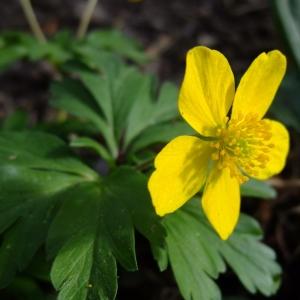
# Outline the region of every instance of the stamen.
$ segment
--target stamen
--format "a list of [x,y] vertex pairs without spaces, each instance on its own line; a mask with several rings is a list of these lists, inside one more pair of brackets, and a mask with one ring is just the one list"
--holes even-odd
[[271,125],[264,120],[260,120],[257,114],[252,113],[245,115],[239,112],[235,118],[228,121],[225,128],[217,127],[215,132],[219,140],[210,144],[216,151],[212,153],[211,158],[216,161],[218,169],[229,168],[231,177],[235,177],[242,183],[248,180],[248,176],[256,176],[259,174],[259,170],[265,168],[270,159],[268,154],[275,145],[269,141],[272,138]]

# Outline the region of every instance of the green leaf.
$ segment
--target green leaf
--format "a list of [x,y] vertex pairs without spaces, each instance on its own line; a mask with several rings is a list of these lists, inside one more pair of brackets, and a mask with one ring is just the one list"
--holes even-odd
[[58,44],[50,40],[46,43],[40,43],[38,42],[34,43],[29,47],[28,52],[28,58],[33,61],[41,60],[42,59],[46,59],[55,64],[61,64],[65,62],[72,57],[72,54],[64,48],[63,48]]
[[285,125],[290,126],[299,132],[300,132],[300,112],[299,99],[298,95],[300,91],[300,73],[296,70],[289,70],[286,75],[279,89],[274,102],[271,107],[270,113],[277,119],[283,122]]
[[22,111],[18,110],[8,116],[3,120],[1,126],[3,131],[4,130],[23,130],[27,128],[29,123],[29,118],[28,114]]
[[95,151],[95,152],[99,154],[100,157],[107,161],[111,161],[113,159],[112,158],[105,148],[99,143],[92,139],[87,137],[77,137],[71,140],[70,146],[74,148],[88,148]]
[[212,279],[216,279],[219,273],[225,271],[225,265],[218,252],[219,238],[205,225],[203,216],[198,213],[200,206],[197,210],[191,212],[182,209],[164,218],[164,224],[167,234],[167,254],[177,283],[184,299],[202,300],[221,299],[221,295],[219,289]]
[[32,36],[26,33],[20,32],[9,32],[5,32],[1,34],[2,38],[2,42],[0,48],[0,70],[6,69],[9,66],[16,61],[26,57],[28,54],[28,46],[35,42]]
[[4,232],[3,239],[0,249],[0,286],[6,286],[11,280],[17,271],[22,270],[27,266],[35,252],[37,251],[44,241],[53,212],[57,202],[57,196],[70,186],[97,178],[97,174],[92,171],[78,160],[72,157],[66,145],[59,139],[47,134],[25,132],[21,133],[6,132],[0,134],[0,185],[1,189],[0,200],[0,232]]
[[106,121],[104,120],[103,115],[97,104],[89,93],[80,82],[70,79],[66,79],[65,81],[59,82],[53,84],[51,90],[53,99],[52,104],[56,107],[63,109],[70,113],[79,117],[80,118],[84,118],[93,123],[99,130],[102,134],[113,157],[115,158],[117,155],[117,149],[116,142],[112,130],[114,129],[107,125]]
[[[120,70],[118,80],[114,82],[115,96],[113,99],[114,111],[114,120],[116,133],[119,138],[124,135],[125,144],[135,134],[140,131],[143,126],[143,121],[140,123],[136,123],[136,129],[130,123],[130,119],[134,117],[140,112],[142,108],[147,110],[151,104],[150,92],[151,88],[151,77],[147,75],[144,76],[133,67],[127,67]],[[145,111],[143,111],[142,115],[137,116],[140,120],[145,117]],[[140,106],[136,105],[139,101]]]
[[80,77],[85,86],[88,88],[90,92],[93,96],[97,104],[103,113],[108,123],[113,127],[113,106],[111,88],[111,84],[110,80],[105,80],[104,76],[109,76],[107,75],[99,75],[89,72],[80,72]]
[[122,64],[122,59],[117,55],[109,51],[104,50],[100,50],[94,47],[90,47],[86,44],[79,44],[74,47],[74,52],[76,61],[81,63],[91,69],[98,72],[104,70],[110,74],[114,74],[118,71],[118,67]]
[[114,299],[116,294],[117,284],[117,278],[116,261],[108,245],[109,237],[102,219],[99,217],[101,206],[101,191],[97,186],[88,184],[77,187],[71,191],[53,223],[50,231],[49,240],[49,244],[55,245],[58,249],[63,246],[59,251],[54,261],[51,273],[51,278],[54,285],[57,290],[61,290],[58,299],[88,299],[88,294],[92,293],[98,296],[93,299]]
[[25,56],[27,52],[25,48],[21,46],[16,46],[14,47],[9,47],[11,48],[6,47],[2,49],[0,49],[0,69],[1,71],[6,69],[7,68],[12,64]]
[[[166,252],[176,280],[184,299],[204,300],[217,299],[221,299],[220,291],[213,280],[217,278],[219,274],[225,271],[225,261],[232,268],[246,288],[252,293],[259,291],[267,296],[274,294],[279,286],[281,269],[275,261],[275,252],[260,242],[261,236],[261,231],[256,221],[246,215],[241,215],[239,224],[233,235],[226,241],[221,241],[206,220],[202,212],[198,201],[193,200],[176,212],[164,218],[163,223],[167,232],[167,245]],[[164,255],[160,255],[161,263],[163,264]]]
[[195,133],[191,127],[186,123],[182,121],[176,121],[154,125],[145,129],[137,138],[133,141],[129,150],[130,153],[134,153],[147,147],[159,143],[167,143],[172,139],[180,135],[194,135]]
[[252,179],[241,185],[241,194],[244,196],[261,198],[268,199],[272,199],[276,198],[277,194],[276,190],[266,182],[261,181]]
[[[80,176],[88,180],[93,180],[97,179],[97,174],[80,161],[72,156],[72,154],[64,142],[55,136],[44,133],[24,131],[20,133],[12,132],[5,132],[0,134],[0,153],[1,167],[12,176],[19,175],[14,173],[15,169],[26,172],[36,171],[38,175],[43,175],[44,168],[53,172],[66,173],[76,176]],[[25,167],[22,170],[21,167]],[[44,183],[42,180],[40,183]]]
[[240,235],[235,235],[226,243],[222,246],[222,254],[229,265],[237,275],[240,280],[246,288],[246,289],[252,293],[259,291],[266,296],[271,296],[278,290],[280,283],[280,279],[281,269],[279,265],[274,262],[276,258],[274,251],[263,244],[255,242],[247,235],[244,236]]
[[120,31],[113,29],[108,30],[94,31],[87,35],[86,42],[85,42],[89,47],[93,47],[97,49],[105,49],[116,53],[120,55],[130,59],[138,63],[143,63],[147,62],[147,58],[141,47],[138,42],[124,35]]
[[0,189],[0,232],[4,233],[0,249],[0,285],[5,286],[10,283],[15,274],[27,267],[35,253],[47,241],[47,253],[54,261],[51,272],[51,278],[55,288],[60,291],[58,299],[114,299],[117,288],[117,261],[126,269],[132,271],[137,269],[135,250],[134,227],[140,232],[154,245],[161,248],[164,244],[164,230],[153,210],[147,189],[147,178],[142,174],[130,168],[124,167],[118,168],[108,176],[102,178],[72,155],[64,142],[49,134],[22,132],[6,132],[0,134]]
[[281,28],[284,34],[285,39],[293,57],[299,69],[300,67],[300,23],[299,19],[300,15],[300,5],[299,1],[295,0],[288,0],[284,1],[280,0],[273,0],[272,3],[279,21],[280,21]]
[[131,215],[134,224],[137,230],[149,240],[153,244],[160,246],[164,245],[165,232],[163,226],[161,225],[159,217],[155,214],[147,188],[147,177],[141,173],[140,173],[129,167],[119,167],[115,172],[111,174],[109,183],[107,181],[107,188],[115,191],[125,204]]
[[163,244],[164,231],[153,211],[149,197],[146,190],[146,178],[132,169],[123,167],[118,169],[109,176],[104,178],[100,184],[88,183],[69,190],[69,195],[64,195],[65,200],[50,229],[48,243],[48,251],[52,257],[58,252],[54,262],[51,274],[52,280],[56,288],[60,290],[59,299],[114,299],[116,292],[116,258],[127,270],[133,270],[137,268],[135,259],[133,229],[133,225],[154,244],[159,245]]
[[144,130],[148,127],[164,122],[172,120],[178,116],[177,101],[177,89],[175,85],[168,82],[165,83],[161,86],[157,101],[152,93],[152,87],[150,77],[147,81],[145,77],[144,84],[141,84],[134,102],[128,115],[128,124],[124,141],[124,146],[125,148],[129,146],[133,139],[137,137]]
[[102,113],[93,101],[93,99],[86,89],[77,81],[69,79],[52,84],[51,91],[53,98],[52,104],[56,107],[61,108],[79,117],[88,119],[93,122],[96,127],[100,130],[105,131],[106,127],[102,117]]
[[177,101],[177,87],[168,81],[161,86],[159,91],[155,89],[153,77],[143,74],[133,67],[129,67],[119,62],[109,63],[112,60],[105,60],[102,65],[100,73],[96,73],[79,68],[76,73],[76,68],[72,68],[72,73],[79,77],[81,81],[67,80],[53,85],[52,92],[55,106],[65,110],[76,116],[87,119],[95,124],[102,134],[111,153],[114,159],[118,157],[132,157],[137,152],[155,143],[162,142],[167,142],[178,134],[194,134],[192,129],[180,122],[168,122],[178,118]]

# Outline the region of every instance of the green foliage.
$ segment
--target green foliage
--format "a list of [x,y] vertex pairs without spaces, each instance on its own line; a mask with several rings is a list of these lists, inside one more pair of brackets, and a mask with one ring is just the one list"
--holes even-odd
[[2,120],[1,125],[1,129],[4,130],[22,130],[28,127],[29,123],[29,119],[27,114],[25,112],[18,110],[17,110]]
[[34,38],[29,35],[24,33],[16,32],[8,32],[6,33],[2,33],[1,35],[0,50],[1,55],[0,56],[0,70],[10,66],[11,64],[20,59],[26,56],[28,52],[28,45],[32,43],[35,43]]
[[162,227],[158,224],[151,207],[145,188],[146,181],[144,176],[128,168],[120,168],[97,185],[91,184],[76,187],[70,194],[54,220],[49,232],[48,247],[50,254],[56,253],[58,248],[62,246],[55,259],[51,273],[52,280],[56,288],[61,290],[59,299],[85,299],[89,297],[93,299],[114,299],[116,293],[117,281],[116,259],[122,264],[125,269],[133,271],[137,269],[135,254],[133,225],[151,241],[157,243],[162,243],[163,233]]
[[[127,271],[136,271],[138,267],[135,245],[135,230],[147,239],[161,271],[170,266],[184,298],[196,300],[221,299],[221,293],[215,281],[221,273],[225,272],[228,265],[251,293],[260,292],[267,296],[272,294],[278,289],[280,269],[275,260],[274,252],[260,242],[262,234],[258,224],[249,217],[242,215],[238,227],[232,237],[226,242],[220,240],[206,220],[197,200],[193,200],[176,212],[161,219],[154,212],[147,188],[147,176],[136,170],[144,168],[148,171],[158,149],[173,138],[183,134],[193,135],[194,131],[184,122],[179,119],[177,105],[177,87],[169,82],[158,85],[154,77],[143,73],[136,67],[124,63],[125,59],[141,64],[147,60],[139,45],[116,30],[104,30],[90,33],[85,39],[78,41],[68,32],[60,32],[46,44],[39,44],[29,35],[18,33],[3,34],[0,38],[0,68],[5,68],[18,59],[40,60],[45,59],[54,64],[64,76],[51,86],[52,104],[61,110],[58,119],[64,120],[55,124],[40,124],[32,131],[21,131],[28,126],[28,115],[17,112],[1,123],[0,144],[0,287],[16,288],[25,297],[40,298],[44,297],[35,282],[19,276],[13,281],[16,275],[24,271],[37,280],[50,281],[58,292],[58,300],[112,300],[116,298],[118,281],[118,263]],[[241,191],[244,196],[272,199],[276,196],[275,190],[264,182],[252,180],[242,186]],[[98,162],[105,165],[108,173],[104,177],[81,161],[70,149],[89,149],[98,155]],[[55,135],[38,132],[38,128],[66,137],[72,133],[69,146]],[[92,160],[91,165],[96,168],[96,162]]]
[[86,39],[86,44],[90,47],[96,49],[104,49],[108,51],[114,52],[122,56],[130,59],[138,63],[146,63],[147,59],[144,53],[140,44],[135,40],[125,36],[120,31],[113,29],[108,30],[104,30],[91,32]]
[[282,121],[285,124],[293,128],[298,132],[300,132],[300,108],[299,104],[300,102],[298,96],[300,92],[300,72],[296,70],[290,70],[285,77],[280,88],[278,92],[275,100],[271,108],[271,112],[277,119]]
[[[127,66],[111,58],[104,63],[101,59],[102,70],[99,74],[83,69],[72,68],[72,75],[76,74],[80,79],[66,79],[60,82],[56,82],[52,87],[53,105],[74,115],[86,122],[92,123],[99,131],[105,141],[106,150],[102,149],[102,152],[106,151],[110,154],[102,154],[105,160],[115,160],[122,158],[133,159],[141,151],[150,146],[167,141],[176,136],[183,134],[193,134],[192,130],[184,122],[176,120],[178,116],[177,105],[177,88],[171,83],[167,82],[162,85],[158,92],[153,77],[140,73],[135,67]],[[146,159],[153,158],[155,152]]]
[[[74,157],[64,142],[54,136],[43,133],[24,132],[18,133],[6,131],[0,134],[0,184],[1,188],[0,203],[0,229],[3,234],[3,239],[0,249],[0,284],[3,288],[10,283],[16,273],[27,268],[36,252],[46,243],[48,258],[52,260],[51,281],[59,293],[58,299],[66,300],[75,299],[114,299],[117,291],[117,261],[128,271],[138,270],[135,249],[134,228],[148,239],[161,270],[165,269],[169,261],[180,289],[185,299],[220,299],[220,293],[214,280],[226,269],[225,261],[233,269],[249,292],[261,291],[265,296],[274,293],[278,286],[280,269],[274,261],[275,257],[273,252],[259,242],[261,231],[256,222],[248,217],[242,216],[236,233],[226,242],[221,241],[206,221],[198,202],[191,202],[179,211],[164,218],[161,224],[152,207],[147,190],[147,177],[129,167],[119,167],[103,178]],[[248,194],[270,196],[267,188],[254,182],[249,185]],[[90,140],[83,140],[83,144],[89,145]]]
[[13,281],[11,285],[7,287],[6,291],[4,292],[3,299],[29,300],[39,300],[43,299],[48,300],[52,300],[54,299],[47,298],[45,294],[42,290],[38,285],[36,281],[29,277],[22,276],[24,277],[18,277]]
[[93,55],[100,56],[102,51],[104,53],[115,53],[126,59],[129,59],[137,63],[145,63],[147,58],[139,44],[134,40],[123,35],[120,31],[114,30],[101,30],[92,32],[83,39],[79,41],[68,31],[61,31],[49,39],[47,43],[39,43],[34,37],[29,34],[20,32],[6,32],[1,34],[0,39],[0,70],[5,69],[17,60],[24,59],[35,61],[44,59],[59,67],[64,63],[71,60],[80,61],[89,65],[92,60]]
[[280,0],[272,0],[274,10],[279,21],[279,24],[284,35],[285,40],[290,51],[299,69],[300,67],[300,9],[300,5],[299,1],[295,0],[288,0],[284,1]]
[[75,185],[79,182],[96,178],[97,174],[78,161],[69,156],[69,152],[64,144],[54,137],[46,135],[26,133],[22,134],[14,134],[10,132],[0,134],[0,150],[1,172],[0,181],[1,189],[0,202],[1,212],[0,231],[5,232],[0,249],[0,286],[5,286],[18,270],[23,270],[44,241],[52,212],[56,204],[58,194],[70,186]]
[[56,289],[60,290],[59,299],[114,299],[117,288],[117,260],[126,270],[137,270],[134,240],[134,227],[153,243],[163,245],[164,231],[152,209],[146,187],[146,177],[130,168],[120,167],[108,176],[102,178],[72,155],[65,144],[55,136],[39,133],[23,133],[5,132],[0,135],[0,158],[1,164],[0,173],[0,184],[1,188],[0,205],[1,216],[0,229],[4,233],[0,251],[0,286],[5,286],[10,283],[15,273],[26,268],[37,250],[47,241],[48,258],[54,258],[51,274],[52,281]]
[[271,113],[285,124],[292,127],[299,132],[300,130],[300,122],[299,97],[298,97],[300,90],[300,21],[300,2],[296,0],[288,0],[284,1],[280,0],[272,0],[273,8],[279,24],[288,51],[292,60],[289,60],[288,71],[281,85],[275,101],[271,108]]
[[[262,237],[262,233],[256,221],[246,215],[241,215],[239,224],[235,232],[228,241],[222,241],[211,228],[201,211],[198,200],[193,200],[178,211],[164,218],[163,223],[167,233],[166,243],[167,241],[167,256],[184,299],[202,300],[221,299],[221,294],[216,284],[213,280],[226,270],[225,262],[229,265],[236,274],[244,286],[252,293],[259,291],[268,296],[274,294],[279,287],[281,270],[278,264],[274,262],[275,254],[271,249],[264,245],[259,241]],[[160,265],[166,265],[166,253],[161,252]]]
[[272,199],[276,197],[277,195],[276,191],[273,187],[266,183],[262,181],[252,179],[247,182],[241,186],[241,194],[244,196],[261,198],[266,199]]

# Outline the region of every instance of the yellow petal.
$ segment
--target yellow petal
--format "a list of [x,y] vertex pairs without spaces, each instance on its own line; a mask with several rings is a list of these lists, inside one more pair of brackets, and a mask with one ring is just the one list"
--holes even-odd
[[260,168],[256,168],[258,175],[254,178],[263,180],[275,175],[281,172],[284,167],[286,163],[286,159],[289,151],[289,134],[287,130],[284,125],[276,121],[264,119],[271,125],[272,137],[269,143],[273,146],[267,154],[270,160],[267,162],[266,167],[262,169]]
[[257,114],[259,118],[263,117],[271,104],[284,75],[286,70],[286,58],[279,50],[275,50],[270,52],[261,54],[255,59],[246,72],[239,83],[233,105],[232,113],[232,117],[237,117],[239,113],[245,114],[246,113],[252,113]]
[[224,124],[226,116],[231,106],[234,96],[234,79],[232,71],[226,58],[219,52],[215,50],[211,50],[205,47],[200,46],[192,49],[188,52],[187,56],[185,76],[181,88],[179,98],[179,109],[182,116],[196,131],[203,135],[211,135],[210,130],[218,125]]
[[225,241],[233,231],[238,221],[240,209],[240,187],[236,178],[230,176],[229,168],[226,168],[222,170],[213,170],[206,183],[205,189],[202,198],[202,205],[205,213],[208,219],[221,238]]
[[152,174],[148,183],[148,188],[150,192],[153,204],[157,214],[161,216],[176,210],[184,204],[188,200],[198,192],[203,185],[206,177],[207,167],[211,150],[208,143],[201,140],[195,137],[189,136],[181,136],[176,138],[166,145],[158,155],[155,160],[155,165],[156,169]]

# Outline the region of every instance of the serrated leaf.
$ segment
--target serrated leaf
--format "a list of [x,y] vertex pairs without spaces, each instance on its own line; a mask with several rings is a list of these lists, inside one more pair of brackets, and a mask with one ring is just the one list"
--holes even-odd
[[[188,126],[178,122],[173,123],[168,121],[178,118],[177,103],[177,87],[168,81],[161,86],[159,92],[155,89],[153,77],[141,73],[136,68],[127,66],[119,62],[109,59],[102,63],[101,73],[94,73],[90,71],[79,69],[72,69],[72,73],[74,73],[80,78],[81,82],[69,80],[56,84],[52,88],[54,100],[54,105],[76,116],[87,119],[94,123],[102,134],[115,160],[119,154],[119,156],[128,158],[140,150],[154,143],[167,141],[177,134],[195,133]],[[114,64],[112,68],[111,60]]]
[[80,72],[80,77],[85,86],[89,89],[90,92],[93,96],[96,102],[102,111],[108,123],[113,127],[113,107],[111,89],[111,84],[110,80],[105,80],[105,78],[100,78],[107,75],[99,74],[98,77],[95,73],[87,72]]
[[[261,231],[258,224],[251,218],[247,216],[241,215],[238,227],[232,236],[228,241],[224,241],[220,240],[206,220],[202,212],[198,201],[194,200],[186,205],[180,210],[164,218],[163,223],[167,232],[167,246],[166,251],[177,282],[184,299],[202,300],[221,299],[220,291],[213,281],[221,273],[225,271],[225,261],[231,266],[245,287],[252,293],[259,291],[265,295],[270,295],[275,293],[279,286],[281,269],[275,261],[275,253],[271,249],[264,245],[259,240],[261,237]],[[159,263],[163,263],[162,259]]]
[[[98,296],[93,299],[114,299],[116,292],[117,282],[116,260],[108,245],[107,232],[103,220],[99,217],[101,206],[100,202],[101,196],[101,188],[91,184],[77,187],[73,191],[69,191],[68,197],[57,216],[50,230],[49,243],[60,249],[54,261],[51,273],[51,279],[56,289],[60,291],[58,299],[88,299],[90,292]],[[102,267],[107,265],[105,261],[109,262],[109,267]]]
[[62,82],[58,82],[53,84],[51,89],[53,98],[52,104],[56,107],[63,109],[72,114],[80,118],[84,118],[88,120],[94,124],[99,130],[102,134],[111,152],[111,155],[115,158],[117,155],[117,148],[116,143],[113,132],[112,133],[113,128],[108,125],[103,118],[103,114],[88,91],[79,82],[74,80],[69,79]]
[[127,127],[125,136],[124,141],[124,147],[126,148],[131,144],[132,140],[142,133],[142,131],[151,126],[168,121],[174,119],[178,116],[177,101],[177,87],[169,82],[164,83],[161,87],[158,95],[156,100],[152,92],[152,87],[151,82],[149,77],[148,81],[144,80],[144,86],[140,85],[141,89],[139,89],[140,94],[136,97],[136,101],[133,102],[130,112],[128,116]]
[[214,283],[213,278],[217,278],[219,272],[225,271],[225,265],[218,252],[218,237],[211,233],[209,229],[203,225],[203,216],[196,216],[190,214],[183,209],[171,215],[164,218],[164,224],[167,234],[167,251],[169,260],[177,283],[184,299],[202,300],[221,299],[221,294],[216,284]]
[[151,112],[151,97],[152,77],[148,75],[143,75],[134,68],[124,68],[119,75],[120,80],[115,83],[114,87],[116,91],[113,101],[115,107],[114,111],[115,127],[118,136],[124,135],[125,148],[126,148],[131,139],[135,137],[144,127],[145,115]]
[[[107,183],[107,188],[115,191],[123,201],[131,215],[134,224],[137,230],[149,240],[153,244],[163,246],[164,244],[165,231],[158,217],[155,213],[147,189],[147,177],[141,173],[140,173],[129,167],[119,167],[110,177],[111,181]],[[118,182],[123,183],[117,185],[113,182]]]
[[24,132],[22,133],[6,132],[0,135],[0,185],[1,189],[0,200],[0,229],[3,234],[3,239],[0,249],[0,286],[6,286],[16,273],[26,267],[36,252],[44,244],[48,231],[47,248],[49,257],[54,258],[51,277],[56,288],[60,290],[59,299],[110,299],[114,299],[117,287],[117,275],[116,265],[118,261],[126,270],[137,270],[135,251],[134,227],[154,244],[162,246],[164,242],[164,230],[155,214],[146,188],[147,177],[130,168],[120,168],[107,177],[102,178],[88,167],[73,157],[65,143],[49,134]]
[[59,299],[114,299],[116,291],[116,259],[127,269],[133,270],[137,268],[135,259],[133,229],[133,225],[154,244],[163,244],[164,231],[155,215],[146,189],[146,178],[132,169],[123,167],[118,169],[99,183],[91,183],[78,186],[74,189],[69,191],[69,195],[63,195],[66,199],[51,227],[48,242],[48,250],[51,256],[57,253],[52,270],[51,276],[56,288],[60,290]]
[[5,231],[0,249],[0,285],[5,286],[9,283],[17,271],[22,270],[27,266],[34,254],[44,242],[49,223],[53,215],[53,210],[57,202],[57,195],[72,185],[97,178],[97,174],[92,171],[78,160],[72,157],[66,145],[60,140],[48,134],[23,132],[25,133],[4,132],[0,134],[0,184],[1,188],[0,199],[0,232]]
[[223,245],[221,252],[227,262],[236,274],[247,290],[253,293],[259,291],[266,296],[270,296],[274,294],[279,287],[281,270],[280,266],[274,262],[276,258],[274,251],[265,245],[258,243],[254,243],[253,239],[248,236],[234,235],[228,242]]

